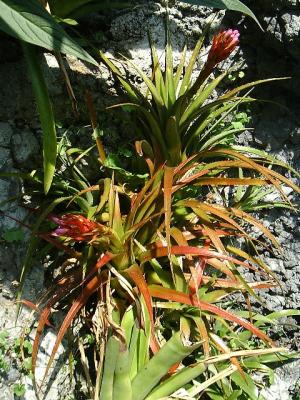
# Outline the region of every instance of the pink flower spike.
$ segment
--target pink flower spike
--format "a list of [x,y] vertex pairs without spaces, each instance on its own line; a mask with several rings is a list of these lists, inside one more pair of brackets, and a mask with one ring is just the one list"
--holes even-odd
[[212,45],[208,55],[207,63],[211,66],[215,66],[216,65],[227,58],[233,51],[237,46],[239,42],[239,38],[240,34],[238,30],[228,29],[230,30],[220,32],[214,36]]
[[90,241],[99,230],[100,225],[88,219],[81,215],[77,214],[67,214],[60,217],[50,215],[50,219],[59,226],[52,232],[52,236],[64,236],[69,237],[77,241]]

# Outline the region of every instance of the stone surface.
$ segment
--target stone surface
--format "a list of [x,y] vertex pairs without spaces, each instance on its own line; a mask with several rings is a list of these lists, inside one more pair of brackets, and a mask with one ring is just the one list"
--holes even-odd
[[12,140],[11,140],[13,156],[18,166],[22,166],[29,169],[34,167],[34,159],[37,155],[39,151],[39,144],[37,139],[35,135],[29,130],[24,130],[23,132],[19,132],[13,135]]

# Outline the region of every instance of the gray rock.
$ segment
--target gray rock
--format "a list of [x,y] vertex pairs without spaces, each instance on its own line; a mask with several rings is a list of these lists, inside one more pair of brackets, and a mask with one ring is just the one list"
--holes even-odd
[[[300,378],[300,361],[296,361],[283,367],[276,370],[275,378],[274,382],[268,389],[264,389],[261,394],[268,400],[286,400],[297,399],[297,393],[295,393],[296,385]],[[295,397],[291,397],[294,390]]]
[[[34,134],[30,130],[26,130],[26,131],[15,134],[12,138],[12,149],[14,157],[16,161],[19,165],[28,167],[28,162],[33,161],[32,158],[38,154],[39,150],[39,144]],[[29,163],[29,169],[31,164]]]
[[13,131],[9,123],[5,122],[0,122],[0,146],[5,146],[9,147],[12,135],[13,135]]
[[3,171],[8,171],[12,168],[11,151],[9,148],[1,148],[0,146],[0,171],[5,172]]

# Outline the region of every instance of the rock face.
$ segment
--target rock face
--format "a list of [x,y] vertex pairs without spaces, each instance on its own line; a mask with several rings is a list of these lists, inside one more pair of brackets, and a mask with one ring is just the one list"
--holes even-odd
[[[248,0],[247,4],[255,12],[264,28],[264,33],[253,21],[236,13],[219,13],[212,28],[225,27],[237,27],[241,32],[241,45],[236,60],[246,74],[245,80],[290,76],[289,80],[276,81],[255,91],[255,97],[273,102],[258,104],[251,112],[255,131],[248,134],[243,140],[257,148],[265,149],[287,162],[296,169],[300,171],[300,124],[299,115],[300,93],[300,4],[298,0]],[[36,162],[41,162],[41,141],[40,128],[29,82],[25,78],[25,67],[17,42],[0,36],[0,73],[1,81],[0,104],[0,172],[25,172],[33,168]],[[160,3],[149,2],[133,9],[90,18],[89,23],[91,30],[97,33],[103,28],[101,47],[118,57],[120,53],[129,58],[146,72],[149,72],[150,58],[147,31],[151,32],[152,38],[159,50],[164,48],[164,21],[165,9]],[[265,254],[268,265],[276,272],[283,283],[283,291],[275,289],[264,296],[269,309],[299,308],[300,268],[300,217],[288,211],[271,210],[263,214],[264,221],[278,238],[285,252],[279,259],[270,254]],[[18,336],[20,331],[13,327],[15,307],[13,303],[26,246],[25,238],[14,240],[20,227],[13,219],[2,217],[0,223],[0,329],[10,329],[13,335]],[[84,95],[86,88],[93,93],[101,124],[110,128],[108,136],[118,138],[118,122],[114,117],[102,112],[106,106],[116,103],[116,89],[113,79],[103,66],[98,71],[75,60],[69,60],[69,73],[78,104],[80,114],[76,124],[87,122]],[[211,10],[178,3],[170,9],[171,30],[175,49],[179,53],[186,40],[191,49],[202,31],[207,17],[211,14]],[[57,118],[65,128],[74,123],[74,118],[64,84],[54,56],[46,54],[44,61],[44,69]],[[18,220],[22,220],[27,212],[16,207],[15,199],[23,193],[23,182],[15,177],[14,179],[0,178],[0,198],[1,210]],[[273,387],[265,394],[267,399],[291,399],[298,378],[299,364],[280,372]],[[39,267],[32,271],[25,288],[26,298],[35,299],[43,286],[43,272]],[[11,366],[10,378],[1,379],[0,400],[13,399],[11,383],[23,379]],[[69,398],[63,380],[65,375],[59,375],[53,386],[55,390],[48,394],[48,400],[64,400]],[[298,347],[297,340],[299,336],[294,332],[286,332],[290,346],[294,349]],[[34,400],[34,394],[25,378],[27,398]],[[130,77],[135,84],[140,82],[132,70]],[[21,326],[29,315],[25,313],[20,320]],[[106,144],[114,146],[114,140],[108,139]],[[289,385],[282,386],[282,380],[289,381]],[[299,198],[289,198],[299,204]]]

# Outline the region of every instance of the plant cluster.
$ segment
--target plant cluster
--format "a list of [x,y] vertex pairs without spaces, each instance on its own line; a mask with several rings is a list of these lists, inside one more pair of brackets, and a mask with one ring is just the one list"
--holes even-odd
[[[79,319],[91,341],[77,340],[91,399],[121,399],[123,392],[131,400],[160,399],[177,393],[180,398],[197,398],[203,394],[212,399],[256,399],[259,392],[251,376],[251,370],[259,369],[271,380],[273,371],[266,364],[288,359],[267,334],[267,327],[281,317],[281,313],[265,316],[252,312],[251,299],[262,302],[258,291],[278,285],[278,280],[259,255],[261,249],[281,249],[276,239],[268,229],[248,211],[251,207],[265,207],[260,194],[265,187],[273,187],[282,198],[281,206],[293,208],[282,187],[286,185],[299,193],[300,189],[290,180],[276,171],[276,165],[297,172],[261,151],[237,145],[227,138],[246,129],[238,121],[246,117],[236,112],[240,104],[254,101],[247,91],[256,85],[267,81],[252,82],[227,91],[216,99],[210,96],[227,73],[210,78],[218,63],[227,58],[238,44],[238,31],[229,30],[216,34],[202,70],[194,82],[191,77],[203,40],[198,41],[190,60],[186,62],[186,48],[175,71],[171,43],[167,36],[164,67],[160,65],[155,47],[151,45],[153,68],[152,79],[127,61],[123,61],[123,68],[134,67],[145,83],[146,92],[134,87],[116,64],[101,53],[101,58],[121,84],[130,101],[116,106],[129,107],[136,136],[135,145],[137,156],[127,172],[122,166],[111,166],[97,131],[97,122],[92,118],[100,166],[90,181],[80,167],[82,159],[90,167],[96,163],[92,149],[82,150],[65,147],[63,140],[57,148],[61,170],[55,175],[48,202],[36,224],[29,254],[36,245],[38,238],[48,241],[47,251],[50,255],[58,252],[62,273],[35,307],[41,310],[32,353],[32,371],[34,375],[41,336],[54,309],[64,308],[66,312],[46,369],[45,377],[49,371],[60,343],[74,322]],[[238,310],[231,303],[232,295],[238,293],[245,299],[246,309]],[[247,281],[242,273],[246,270],[260,275],[259,281]],[[251,235],[248,227],[260,230],[260,237]],[[236,122],[226,117],[233,112],[238,116]],[[39,175],[30,175],[33,181],[39,185]],[[90,115],[95,114],[89,101]]]
[[[282,186],[287,186],[300,193],[299,187],[278,171],[277,166],[300,177],[293,169],[264,152],[235,144],[234,137],[246,129],[247,116],[240,110],[241,105],[255,101],[250,94],[253,87],[276,79],[262,80],[244,84],[215,97],[215,90],[231,70],[212,77],[218,64],[228,58],[238,45],[240,32],[232,29],[216,33],[206,60],[196,79],[191,78],[203,44],[203,37],[198,41],[190,58],[185,47],[178,65],[174,65],[171,41],[167,28],[164,63],[160,61],[151,38],[152,72],[151,78],[127,59],[118,63],[100,51],[99,56],[121,86],[127,101],[111,108],[121,107],[129,112],[136,140],[133,144],[136,152],[126,167],[106,154],[101,138],[92,101],[89,95],[87,100],[96,145],[85,150],[66,146],[65,137],[56,145],[53,115],[48,113],[50,103],[32,48],[25,49],[32,71],[37,73],[34,83],[44,126],[52,127],[51,135],[44,135],[44,182],[38,171],[28,175],[32,185],[31,194],[41,194],[41,185],[48,193],[39,209],[21,279],[21,288],[38,243],[48,241],[39,254],[53,259],[50,269],[59,269],[59,275],[36,304],[24,302],[38,311],[38,324],[32,349],[31,366],[34,377],[40,341],[46,326],[52,327],[51,316],[54,310],[64,310],[65,315],[45,371],[45,378],[49,372],[60,343],[78,320],[81,334],[73,334],[89,390],[89,397],[95,400],[116,400],[125,397],[129,400],[156,400],[171,397],[193,399],[203,396],[210,399],[258,399],[261,382],[254,382],[252,372],[258,369],[267,380],[272,381],[272,365],[293,358],[284,354],[285,349],[277,347],[267,333],[269,327],[284,315],[298,315],[295,310],[263,316],[253,311],[251,301],[263,302],[258,292],[279,285],[277,278],[260,256],[263,250],[280,251],[280,246],[273,234],[250,212],[271,205],[264,201],[264,191],[270,188],[277,191],[282,199],[278,206],[294,209]],[[47,2],[61,18],[71,16],[84,6],[100,6],[96,1],[63,2]],[[129,67],[134,68],[144,84],[142,89],[133,85],[125,73]],[[246,281],[244,271],[253,271],[259,278],[255,281]],[[238,294],[243,298],[245,306],[236,307],[234,300]],[[241,6],[240,1],[214,2]],[[85,170],[96,165],[94,173],[86,175]],[[209,1],[189,2],[210,5]],[[254,236],[253,227],[261,233]],[[38,390],[43,382],[36,382]],[[60,167],[55,171],[56,161]],[[7,5],[10,1],[0,0]]]

